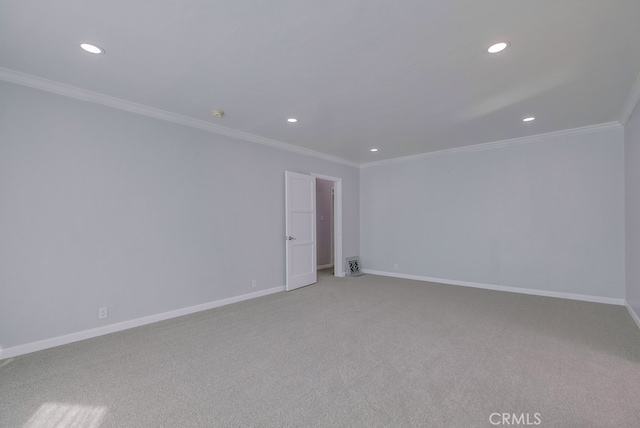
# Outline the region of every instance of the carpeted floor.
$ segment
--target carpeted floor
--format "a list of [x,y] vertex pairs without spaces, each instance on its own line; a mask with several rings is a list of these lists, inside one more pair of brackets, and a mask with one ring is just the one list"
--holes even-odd
[[276,294],[27,355],[0,361],[0,426],[5,427],[290,427],[487,427],[519,424],[546,427],[640,427],[640,331],[623,307],[364,275],[358,278],[335,278],[323,273],[318,284],[287,293]]

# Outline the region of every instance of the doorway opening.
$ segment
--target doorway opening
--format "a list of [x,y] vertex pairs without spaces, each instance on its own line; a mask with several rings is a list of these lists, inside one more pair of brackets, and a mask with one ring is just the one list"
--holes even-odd
[[316,178],[316,240],[317,270],[319,271],[335,267],[334,266],[333,233],[334,215],[334,182]]
[[342,181],[340,178],[311,173],[316,179],[316,223],[317,237],[316,241],[317,267],[318,270],[325,269],[333,267],[333,275],[337,277],[341,277],[345,276],[344,267],[342,261]]

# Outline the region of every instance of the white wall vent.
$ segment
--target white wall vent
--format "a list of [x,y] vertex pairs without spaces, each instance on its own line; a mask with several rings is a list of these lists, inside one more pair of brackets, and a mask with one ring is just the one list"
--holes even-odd
[[361,271],[358,257],[347,257],[349,258],[345,258],[345,271],[348,276],[350,276],[355,277],[364,275]]

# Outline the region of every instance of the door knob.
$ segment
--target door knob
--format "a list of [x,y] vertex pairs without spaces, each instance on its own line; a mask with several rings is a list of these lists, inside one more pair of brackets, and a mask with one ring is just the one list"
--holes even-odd
[[287,236],[286,239],[289,240],[294,240],[297,239],[291,236]]

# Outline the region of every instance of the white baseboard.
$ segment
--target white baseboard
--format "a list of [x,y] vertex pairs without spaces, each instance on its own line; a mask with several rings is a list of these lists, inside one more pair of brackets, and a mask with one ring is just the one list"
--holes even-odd
[[625,305],[630,315],[635,322],[638,327],[639,329],[640,327],[640,317],[633,309],[629,303],[625,300]]
[[136,327],[160,321],[210,309],[275,293],[285,291],[285,287],[281,286],[206,303],[130,320],[112,324],[105,326],[73,333],[65,335],[4,349],[0,348],[0,360],[42,350],[66,344]]
[[328,264],[317,266],[317,270],[320,270],[330,268],[334,266],[331,262],[330,264]]
[[445,284],[501,291],[541,296],[593,302],[617,305],[625,305],[625,300],[621,299],[587,295],[539,290],[480,283],[445,279],[389,272],[363,269],[363,273],[384,276],[423,281]]

